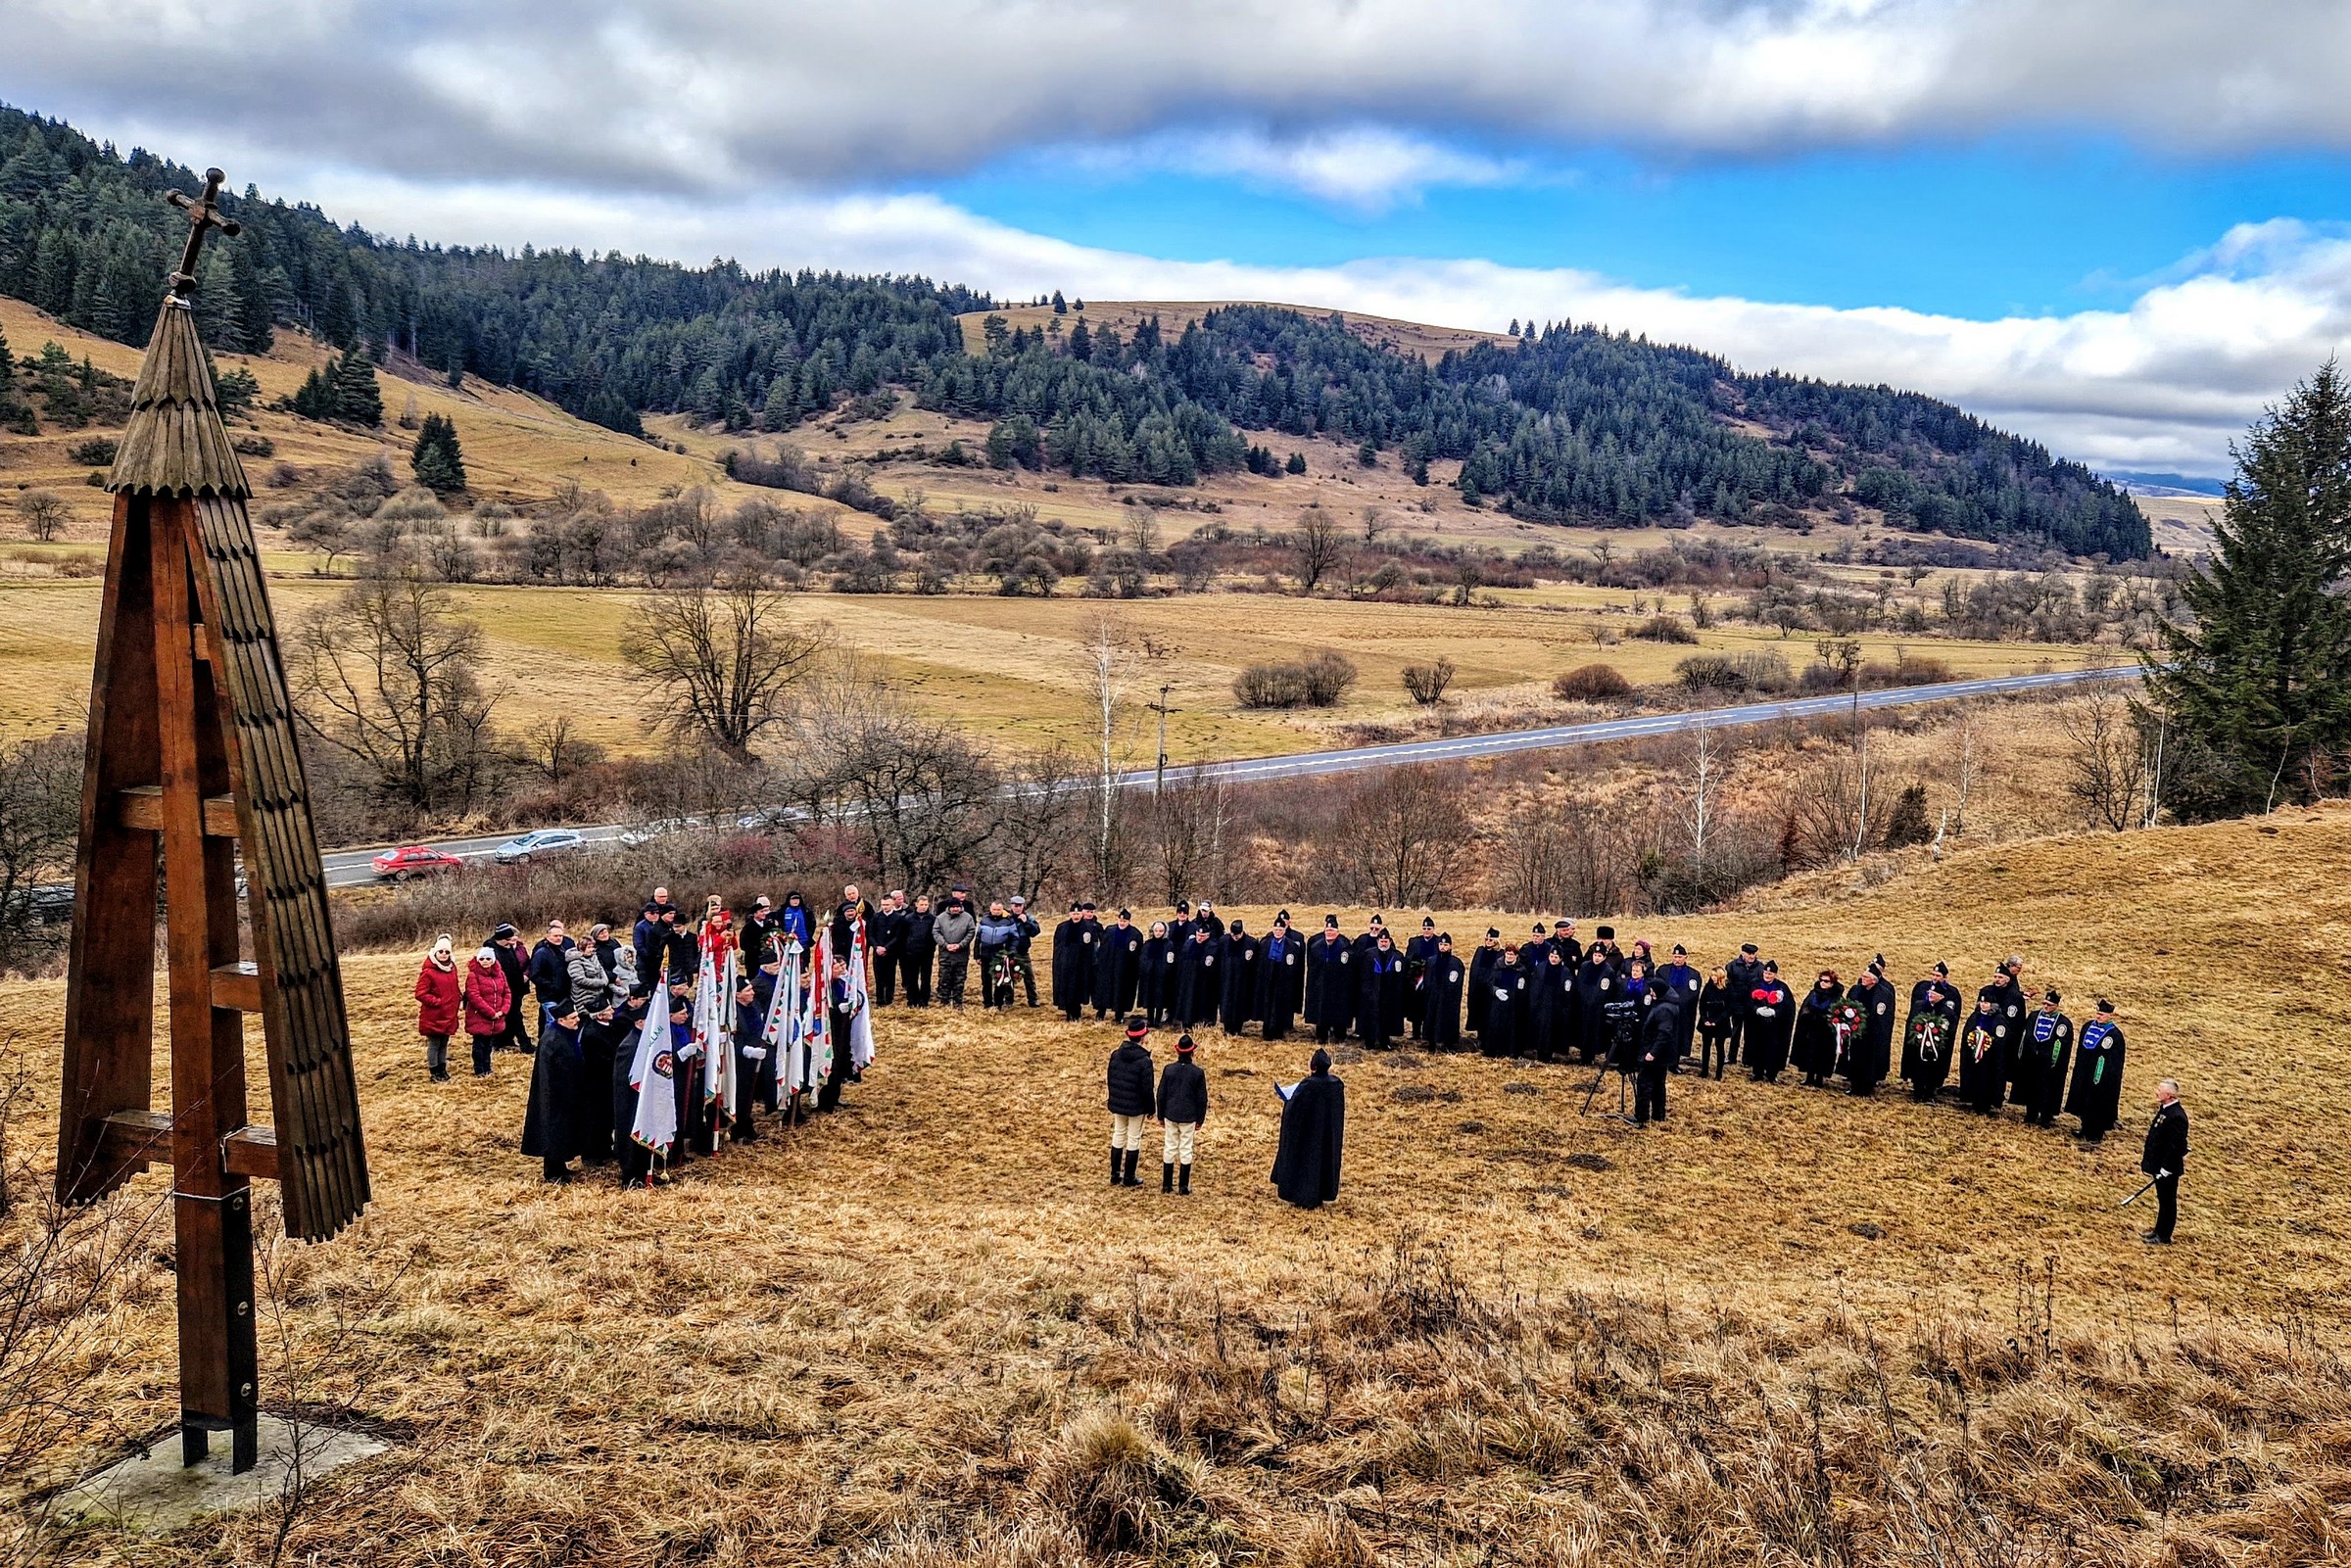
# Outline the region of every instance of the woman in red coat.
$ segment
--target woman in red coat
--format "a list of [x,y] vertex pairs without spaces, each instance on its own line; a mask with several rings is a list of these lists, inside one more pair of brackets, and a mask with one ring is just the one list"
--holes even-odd
[[472,1040],[473,1068],[475,1076],[491,1075],[491,1050],[506,1031],[512,992],[495,947],[484,945],[468,963],[463,981],[464,1024]]
[[448,1081],[447,1051],[450,1036],[457,1030],[460,1022],[462,987],[454,958],[452,938],[445,933],[437,938],[421,969],[413,992],[419,1004],[417,1029],[427,1042],[428,1069],[433,1081]]

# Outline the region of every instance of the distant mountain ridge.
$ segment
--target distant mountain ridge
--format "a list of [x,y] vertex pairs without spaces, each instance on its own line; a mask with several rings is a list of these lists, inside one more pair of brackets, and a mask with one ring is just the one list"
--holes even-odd
[[[697,269],[652,259],[396,243],[248,188],[228,204],[246,234],[206,254],[198,300],[200,329],[216,349],[261,351],[276,326],[299,325],[340,348],[400,349],[443,375],[519,387],[606,427],[638,434],[644,412],[685,412],[738,431],[786,431],[847,401],[906,388],[926,406],[989,423],[985,460],[1125,482],[1185,486],[1212,472],[1273,465],[1278,438],[1322,434],[1398,459],[1416,481],[1457,484],[1464,498],[1527,519],[1618,525],[1790,524],[1866,506],[1898,527],[2126,559],[2153,552],[2148,521],[2121,489],[2041,448],[1921,395],[1738,371],[1717,356],[1586,325],[1550,323],[1509,348],[1489,341],[1427,359],[1363,341],[1337,316],[1253,306],[1223,307],[1164,335],[1156,319],[1095,332],[1078,309],[1035,329],[998,327],[970,353],[958,316],[991,309],[985,292],[915,278],[749,270],[728,261]],[[140,151],[121,158],[64,123],[0,107],[0,288],[97,335],[139,344],[177,244],[179,222],[160,195],[196,186],[195,172]]]

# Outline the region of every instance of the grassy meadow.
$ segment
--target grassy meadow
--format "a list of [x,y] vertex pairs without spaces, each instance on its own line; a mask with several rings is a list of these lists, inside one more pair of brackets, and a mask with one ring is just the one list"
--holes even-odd
[[[2132,1042],[2124,1124],[2105,1146],[1908,1101],[1676,1078],[1670,1122],[1647,1133],[1579,1114],[1584,1071],[1463,1056],[1348,1059],[1349,1155],[1340,1202],[1310,1215],[1272,1198],[1273,1082],[1300,1073],[1311,1043],[1205,1038],[1213,1105],[1190,1199],[1105,1188],[1101,1068],[1111,1030],[1039,1013],[882,1015],[879,1064],[837,1117],[694,1166],[663,1192],[547,1188],[517,1153],[528,1064],[503,1056],[490,1082],[426,1083],[404,955],[347,962],[375,1204],[343,1238],[274,1254],[264,1398],[347,1410],[398,1442],[390,1452],[314,1487],[285,1535],[285,1560],[347,1563],[1073,1563],[1118,1555],[1164,1562],[1423,1563],[2285,1564],[2340,1557],[2351,1480],[2351,1380],[2340,1358],[2351,1194],[2335,1176],[2346,1027],[2325,1000],[2351,944],[2351,809],[2263,821],[1976,848],[1869,885],[1826,876],[1749,910],[1617,927],[1715,959],[1752,938],[1794,974],[1885,953],[1901,987],[1938,957],[1970,988],[2009,950],[2080,1019],[2100,990],[2116,996]],[[132,1250],[98,1311],[66,1327],[60,1374],[113,1420],[53,1452],[62,1474],[172,1417],[170,1281],[159,1242]],[[2196,1121],[2179,1248],[2143,1249],[2131,1192],[2145,1103],[2159,1075],[2180,1076]],[[264,1561],[279,1520],[268,1510],[152,1543],[90,1535],[53,1544],[59,1561],[162,1564]],[[0,996],[35,1091],[17,1147],[46,1145],[60,988],[30,983]],[[150,1174],[121,1199],[123,1214],[153,1210],[166,1182]],[[1457,935],[1494,917],[1448,912]]]

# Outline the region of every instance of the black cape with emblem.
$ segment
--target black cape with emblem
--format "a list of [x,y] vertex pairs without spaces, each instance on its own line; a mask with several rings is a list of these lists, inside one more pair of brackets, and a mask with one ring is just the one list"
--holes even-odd
[[1098,1016],[1122,1016],[1133,1010],[1141,967],[1140,958],[1144,932],[1132,924],[1104,927],[1095,940],[1095,970],[1089,996]]
[[2002,1102],[2007,1079],[2010,1040],[2007,1022],[1997,1003],[1994,986],[1980,992],[1978,1009],[1964,1018],[1960,1025],[1958,1063],[1961,1096],[1973,1110],[1995,1113]]
[[1912,1085],[1913,1096],[1923,1101],[1933,1099],[1947,1081],[1955,1049],[1961,1003],[1959,992],[1945,977],[1932,976],[1913,985],[1903,1031],[1901,1077]]
[[2066,1112],[2080,1117],[2083,1136],[2100,1138],[2113,1127],[2119,1116],[2127,1044],[2119,1024],[2094,1019],[2081,1029],[2075,1051],[2072,1078],[2065,1105]]
[[1500,948],[1481,942],[1468,959],[1466,981],[1466,1028],[1471,1034],[1482,1036],[1485,1026],[1486,1010],[1491,998],[1485,987],[1489,976],[1500,960]]
[[1178,958],[1175,1014],[1181,1025],[1188,1029],[1214,1020],[1223,999],[1224,972],[1225,938],[1196,924],[1193,939],[1184,943]]
[[1344,1036],[1353,1020],[1357,986],[1353,947],[1344,936],[1330,931],[1308,942],[1305,960],[1304,1019],[1315,1027],[1319,1038]]
[[1305,972],[1305,937],[1294,929],[1278,928],[1261,944],[1257,966],[1259,971],[1257,1011],[1266,1040],[1279,1040],[1286,1036],[1302,1003]]
[[586,1119],[582,1101],[590,1086],[585,1081],[584,1059],[577,1028],[551,1021],[540,1034],[520,1146],[522,1154],[560,1164],[586,1152]]
[[1478,1041],[1481,1052],[1490,1057],[1505,1057],[1522,1053],[1527,1026],[1529,975],[1523,966],[1513,961],[1496,962],[1485,979],[1485,1015]]
[[1335,1199],[1339,1191],[1343,1151],[1345,1110],[1343,1081],[1325,1069],[1301,1080],[1289,1093],[1282,1109],[1277,1150],[1271,1176],[1279,1196],[1286,1202],[1310,1211]]
[[1225,937],[1224,974],[1221,1002],[1221,1024],[1225,1033],[1238,1035],[1257,1015],[1258,970],[1262,945],[1259,938],[1245,933],[1237,922]]
[[1358,998],[1357,1021],[1359,1037],[1367,1044],[1378,1049],[1390,1046],[1403,1034],[1405,1023],[1405,955],[1392,945],[1383,950],[1375,946],[1358,960],[1360,993]]
[[1050,979],[1052,1003],[1070,1020],[1075,1022],[1091,999],[1096,944],[1100,929],[1094,922],[1072,918],[1057,925],[1052,939]]
[[1859,1026],[1847,1043],[1844,1071],[1850,1087],[1857,1093],[1872,1092],[1890,1071],[1895,1019],[1895,1000],[1892,984],[1880,975],[1867,985],[1858,982],[1847,993],[1847,1001],[1860,1012]]
[[1824,1079],[1836,1070],[1838,1064],[1838,1035],[1833,1017],[1844,1000],[1844,986],[1823,977],[1804,995],[1799,1007],[1789,1064],[1811,1080]]
[[1420,983],[1420,1023],[1424,1040],[1435,1050],[1457,1050],[1461,1044],[1462,1009],[1467,970],[1457,955],[1441,951],[1431,958],[1422,973]]
[[2028,1117],[2049,1122],[2064,1107],[2067,1075],[2074,1048],[2076,1031],[2072,1021],[2053,1006],[2045,1006],[2028,1015],[2017,1048],[2010,1099],[2023,1108]]

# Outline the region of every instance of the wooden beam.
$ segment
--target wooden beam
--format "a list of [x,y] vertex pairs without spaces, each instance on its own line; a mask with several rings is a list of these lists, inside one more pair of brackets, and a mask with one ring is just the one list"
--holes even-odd
[[211,1005],[216,1008],[257,1014],[263,1007],[262,988],[258,966],[250,960],[214,968],[211,972]]
[[172,1118],[169,1115],[152,1110],[134,1110],[116,1113],[104,1118],[100,1125],[96,1161],[105,1177],[115,1179],[147,1169],[154,1164],[171,1164]]
[[[116,792],[117,820],[120,826],[137,831],[161,832],[163,827],[162,789],[159,784],[129,786]],[[212,795],[203,800],[203,831],[208,836],[236,838],[239,832],[234,799],[227,795]]]
[[247,1126],[229,1134],[222,1142],[222,1165],[228,1173],[260,1179],[279,1180],[279,1150],[274,1130],[266,1127]]

